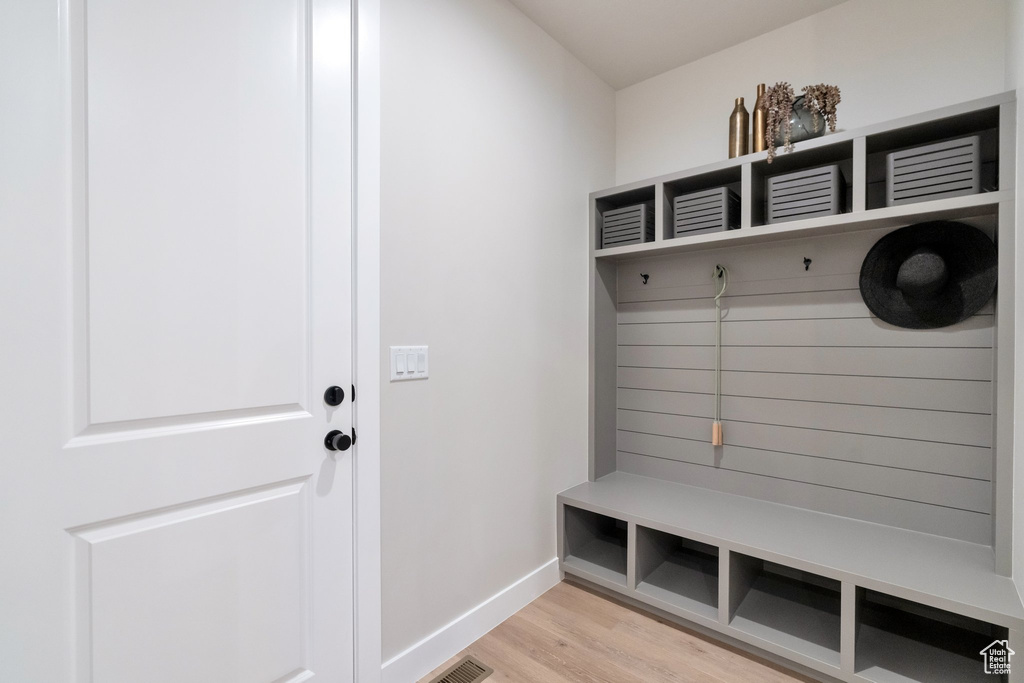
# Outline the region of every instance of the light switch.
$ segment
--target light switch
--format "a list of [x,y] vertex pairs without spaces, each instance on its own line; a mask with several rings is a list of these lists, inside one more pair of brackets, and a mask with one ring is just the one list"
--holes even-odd
[[390,351],[390,357],[391,381],[399,381],[428,378],[428,346],[391,346]]

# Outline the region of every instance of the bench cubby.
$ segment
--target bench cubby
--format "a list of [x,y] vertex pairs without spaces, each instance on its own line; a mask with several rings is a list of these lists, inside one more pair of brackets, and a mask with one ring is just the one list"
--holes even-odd
[[856,646],[856,673],[862,678],[878,683],[912,680],[940,683],[963,683],[1007,680],[1004,676],[986,674],[980,652],[995,641],[1005,641],[1009,635],[1006,628],[874,591],[857,589]]
[[627,546],[628,526],[624,521],[584,509],[564,506],[564,542],[565,562],[615,584],[626,585],[627,569]]
[[719,552],[715,546],[687,539],[668,533],[644,527],[638,525],[636,544],[636,572],[637,592],[685,611],[701,615],[711,619],[718,619],[719,567]]
[[836,667],[840,666],[840,627],[841,585],[839,581],[739,553],[730,553],[730,626],[757,638],[777,644],[811,658]]

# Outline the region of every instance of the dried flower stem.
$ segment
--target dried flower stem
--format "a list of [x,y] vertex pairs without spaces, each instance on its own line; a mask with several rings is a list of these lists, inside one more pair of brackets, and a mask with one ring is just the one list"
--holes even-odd
[[791,117],[794,94],[792,86],[787,82],[779,82],[765,90],[762,108],[765,113],[766,125],[767,160],[770,164],[775,155],[776,148],[775,141],[781,130],[787,153],[792,150],[791,135]]
[[835,132],[837,119],[837,106],[841,100],[840,90],[837,86],[825,84],[807,85],[801,90],[805,97],[804,107],[813,114],[814,131],[817,132],[820,128],[819,116],[823,118],[827,124],[830,132]]

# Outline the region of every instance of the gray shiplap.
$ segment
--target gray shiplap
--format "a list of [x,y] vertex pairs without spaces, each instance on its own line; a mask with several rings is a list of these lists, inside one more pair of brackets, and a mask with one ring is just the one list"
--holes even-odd
[[[862,434],[975,446],[991,447],[992,421],[989,415],[813,402],[797,402],[785,400],[722,396],[723,421],[727,424],[730,420],[816,429],[855,434]],[[619,409],[710,418],[713,414],[713,396],[707,395],[620,389],[618,393]]]
[[[797,348],[775,347],[727,347],[722,350],[723,368],[732,371],[762,372],[767,370],[780,373],[941,379],[992,380],[993,354],[991,349],[891,347],[887,348],[815,347]],[[618,367],[640,367],[692,369],[714,368],[714,347],[652,347],[636,346],[618,348]]]
[[625,431],[619,434],[619,451],[734,471],[745,472],[834,488],[865,492],[885,497],[905,499],[911,494],[916,501],[987,514],[992,507],[992,487],[988,481],[962,478],[836,459],[823,458],[730,445],[717,449],[706,443],[691,442],[680,448],[679,439]]
[[869,522],[952,538],[978,544],[989,544],[991,537],[991,515],[906,500],[770,477],[620,452],[617,461],[617,472],[625,474],[635,474],[664,481],[689,485]]
[[[869,346],[887,347],[906,346],[921,348],[955,347],[966,348],[992,348],[993,329],[991,316],[977,315],[957,325],[937,330],[912,330],[896,327],[872,318],[838,318],[740,321],[722,320],[722,346],[762,346],[815,347],[838,346],[854,347]],[[689,323],[644,323],[620,325],[618,332],[618,345],[663,346],[709,346],[714,344],[715,326],[713,322],[693,322]]]
[[[867,318],[871,316],[857,288],[786,292],[766,294],[756,293],[740,295],[731,284],[727,295],[723,301],[722,311],[724,321],[781,320],[830,318]],[[641,323],[692,322],[714,322],[715,310],[711,297],[713,293],[708,287],[700,297],[630,302],[620,302],[618,309],[618,321],[620,325]],[[994,307],[990,301],[979,313],[983,315],[992,315]]]
[[[743,372],[727,371],[722,373],[722,390],[725,395],[896,407],[991,414],[993,398],[992,384],[986,381],[847,376],[761,372]],[[625,388],[709,394],[714,393],[714,373],[713,369],[701,370],[623,367],[618,369],[618,388]]]
[[[871,315],[858,290],[859,266],[866,252],[885,230],[720,251],[694,252],[617,265],[617,466],[620,470],[980,543],[991,543],[993,444],[993,303],[959,325],[936,330],[911,330],[890,326]],[[715,449],[709,444],[714,390],[714,306],[710,273],[717,262],[730,269],[730,284],[723,301],[723,418],[726,447]],[[646,287],[636,273],[650,274]],[[813,259],[809,270],[803,267],[803,258]]]
[[[924,441],[745,422],[729,421],[727,442],[732,445],[884,466],[982,480],[992,480],[992,450],[986,447],[973,447]],[[707,445],[711,419],[630,411],[621,411],[617,419],[620,432],[633,432],[693,441]]]

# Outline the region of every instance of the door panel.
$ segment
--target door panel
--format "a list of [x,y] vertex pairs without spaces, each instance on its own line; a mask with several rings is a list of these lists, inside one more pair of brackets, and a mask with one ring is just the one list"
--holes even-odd
[[87,207],[79,232],[87,253],[88,407],[89,425],[301,404],[309,371],[307,312],[309,273],[308,92],[307,7],[298,1],[191,0],[163,3],[128,0],[89,0],[83,5],[84,47],[73,59],[72,73],[85,74],[83,106],[75,111],[84,140],[76,183],[83,183]]
[[309,482],[304,480],[237,493],[150,514],[107,522],[71,532],[76,538],[76,584],[80,593],[76,621],[96,680],[215,681],[273,681],[304,666],[307,641],[309,556],[307,547]]
[[327,431],[352,429],[352,400],[328,408],[321,397],[329,385],[351,386],[351,7],[348,0],[180,0],[66,0],[66,4],[17,0],[0,9],[0,148],[11,151],[0,162],[1,277],[16,273],[17,283],[0,288],[0,315],[13,334],[0,335],[5,382],[0,417],[6,443],[0,461],[0,680],[90,683],[351,681],[353,665],[352,472],[356,448],[334,453],[323,446]]

